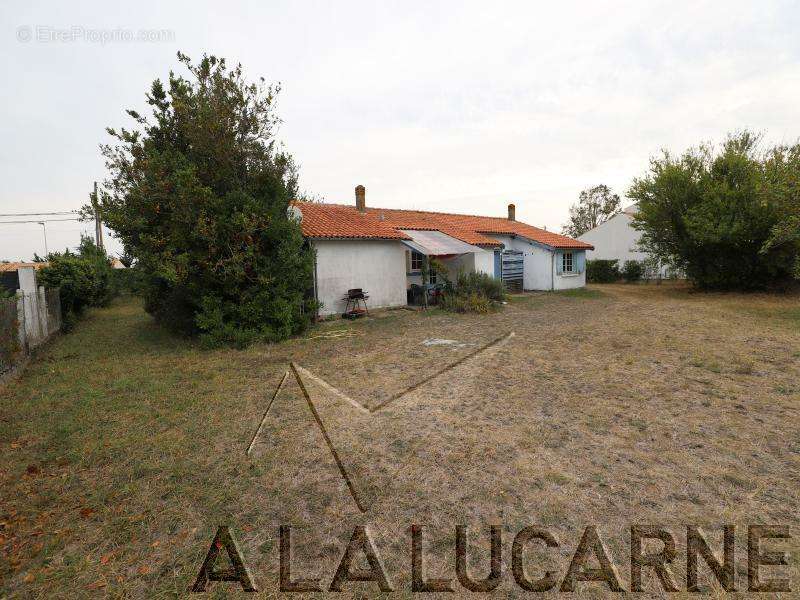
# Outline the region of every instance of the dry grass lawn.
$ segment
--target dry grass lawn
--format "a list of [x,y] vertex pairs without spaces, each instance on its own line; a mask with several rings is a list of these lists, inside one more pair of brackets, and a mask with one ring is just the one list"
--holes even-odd
[[[0,393],[0,597],[58,597],[169,598],[186,596],[218,524],[231,524],[264,597],[278,596],[278,525],[293,525],[293,574],[319,577],[328,586],[355,524],[368,524],[399,598],[410,596],[410,524],[424,525],[428,574],[454,577],[455,525],[469,524],[473,576],[482,578],[488,569],[488,525],[502,524],[504,562],[509,571],[512,535],[529,524],[547,527],[561,544],[550,552],[536,545],[525,555],[532,579],[551,569],[563,577],[584,527],[595,523],[619,569],[623,588],[630,590],[629,525],[659,523],[676,535],[679,557],[672,572],[685,591],[685,524],[701,524],[719,555],[722,523],[737,524],[737,588],[746,591],[746,525],[760,523],[789,525],[794,539],[766,544],[790,550],[790,567],[763,567],[765,576],[791,576],[793,588],[800,591],[800,304],[797,296],[699,294],[673,285],[613,285],[560,294],[547,293],[518,295],[503,310],[484,316],[391,310],[358,322],[325,322],[301,339],[239,351],[208,351],[158,330],[134,299],[92,313],[76,330],[45,348],[22,376]],[[250,456],[244,453],[274,391],[291,360],[368,410],[360,410],[311,376],[303,379],[319,416],[367,511],[358,510],[297,383],[291,376],[273,404]],[[349,584],[343,596],[375,597],[375,584]],[[523,597],[508,571],[495,595]],[[612,596],[601,584],[579,584],[580,597]],[[399,398],[402,391],[455,362],[455,366]],[[662,596],[656,577],[646,571],[648,596]],[[515,335],[459,363],[458,361],[512,330]],[[714,596],[720,587],[703,566],[700,578]],[[455,340],[458,344],[423,345],[431,338]],[[234,587],[216,584],[217,596]]]

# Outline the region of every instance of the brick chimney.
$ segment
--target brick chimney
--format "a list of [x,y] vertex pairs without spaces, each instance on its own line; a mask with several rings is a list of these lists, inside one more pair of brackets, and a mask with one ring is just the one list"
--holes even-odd
[[365,202],[365,188],[362,184],[355,187],[355,191],[356,207],[358,211],[363,213],[366,209]]
[[507,217],[509,221],[515,221],[515,206],[513,203],[509,203],[511,204],[508,204],[508,217]]

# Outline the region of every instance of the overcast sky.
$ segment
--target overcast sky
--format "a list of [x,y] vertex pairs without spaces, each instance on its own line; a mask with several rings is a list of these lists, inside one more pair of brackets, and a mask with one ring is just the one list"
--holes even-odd
[[[663,148],[680,151],[703,140],[721,140],[727,132],[747,127],[765,132],[768,141],[794,142],[800,134],[800,5],[796,2],[549,2],[545,3],[463,2],[190,2],[181,7],[171,2],[47,2],[5,0],[0,7],[0,58],[3,74],[0,90],[0,214],[72,210],[83,204],[94,180],[102,181],[106,174],[97,144],[109,141],[104,127],[130,124],[123,109],[141,107],[150,82],[177,68],[178,49],[197,59],[204,51],[242,63],[249,77],[282,82],[278,109],[284,122],[279,135],[301,166],[301,187],[329,202],[352,203],[354,185],[366,185],[366,204],[504,216],[509,201],[517,204],[517,219],[558,230],[581,189],[604,182],[622,195],[634,177],[645,173],[649,158]],[[28,259],[45,250],[41,225],[0,224],[0,259]],[[80,231],[92,226],[54,221],[46,225],[50,250],[77,245]],[[153,41],[119,40],[119,36],[135,36],[144,29]]]

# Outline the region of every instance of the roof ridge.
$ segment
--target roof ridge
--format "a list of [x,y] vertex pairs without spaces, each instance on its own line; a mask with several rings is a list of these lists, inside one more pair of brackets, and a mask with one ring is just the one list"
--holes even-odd
[[[367,206],[366,211],[414,212],[418,212],[428,214],[437,214],[449,216],[460,216],[478,218],[483,218],[496,219],[506,221],[506,217],[500,217],[462,213],[457,213],[416,209],[391,208],[375,207]],[[333,206],[356,209],[355,205],[351,204],[334,203],[330,202],[311,202],[299,200],[294,200],[295,203],[329,206]],[[515,221],[519,223],[521,221]],[[534,227],[533,225],[528,225]]]
[[[495,235],[515,235],[556,248],[590,248],[591,244],[517,220],[510,220],[504,217],[397,208],[366,207],[366,211],[360,212],[355,205],[324,202],[305,202],[294,199],[293,203],[300,206],[301,210],[307,207],[310,213],[324,214],[327,209],[333,208],[337,211],[346,211],[347,215],[335,216],[332,210],[328,219],[343,222],[336,224],[329,222],[323,223],[324,219],[311,223],[304,219],[304,232],[314,232],[324,237],[335,237],[332,232],[350,237],[345,222],[355,223],[351,216],[358,215],[358,222],[386,231],[398,232],[403,229],[437,230],[474,245],[499,244]],[[352,237],[365,237],[363,232]],[[395,235],[379,237],[396,237]],[[360,223],[356,229],[362,228]]]

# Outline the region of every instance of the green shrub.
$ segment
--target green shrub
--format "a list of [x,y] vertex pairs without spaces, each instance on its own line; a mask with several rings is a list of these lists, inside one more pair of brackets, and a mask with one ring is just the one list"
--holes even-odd
[[455,293],[446,293],[440,298],[439,307],[449,312],[464,313],[472,312],[475,313],[486,313],[490,311],[492,307],[491,300],[481,293],[477,292],[472,292],[467,294]]
[[40,270],[37,275],[39,283],[48,288],[59,288],[62,314],[62,326],[65,331],[69,331],[88,306],[106,306],[116,293],[112,284],[112,270],[104,250],[97,247],[89,237],[83,236],[77,254],[67,250],[62,253],[53,252],[48,255],[48,266]]
[[587,260],[586,267],[586,278],[588,283],[612,283],[618,281],[621,276],[618,265],[618,260],[594,259],[596,260]]
[[642,277],[644,273],[644,266],[641,261],[629,260],[624,263],[622,271],[622,275],[626,282],[630,283],[639,281]]
[[91,261],[75,255],[50,255],[49,266],[39,270],[38,279],[41,284],[48,288],[59,288],[62,314],[62,325],[64,330],[68,331],[73,328],[76,321],[83,313],[86,307],[97,305],[105,299],[103,278],[99,274],[95,264]]
[[142,271],[134,267],[122,269],[111,269],[111,283],[115,295],[143,295],[145,288],[145,277]]
[[452,312],[464,313],[468,312],[485,313],[491,310],[494,302],[506,300],[506,293],[501,280],[492,277],[484,273],[460,273],[455,283],[447,282],[442,296],[439,301],[439,306],[444,310]]
[[498,301],[502,301],[506,299],[506,293],[502,281],[484,273],[469,272],[471,273],[460,273],[457,278],[455,284],[449,284],[447,287],[459,294],[467,296],[476,293],[485,297],[490,300]]

